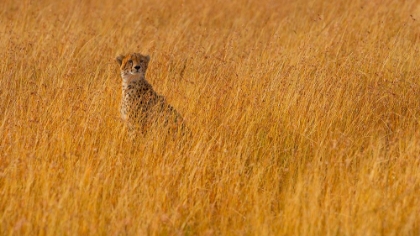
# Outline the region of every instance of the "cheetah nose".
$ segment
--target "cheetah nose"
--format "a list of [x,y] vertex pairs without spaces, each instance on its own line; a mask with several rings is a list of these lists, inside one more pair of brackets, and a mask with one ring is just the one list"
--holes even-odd
[[140,68],[140,66],[135,66],[134,68],[137,70],[141,69]]

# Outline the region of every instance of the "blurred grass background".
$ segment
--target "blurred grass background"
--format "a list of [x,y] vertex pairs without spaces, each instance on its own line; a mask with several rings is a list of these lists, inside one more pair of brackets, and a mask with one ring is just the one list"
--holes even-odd
[[[293,2],[268,0],[252,1],[149,1],[97,1],[15,1],[5,0],[0,11],[0,235],[147,235],[418,235],[420,231],[420,176],[419,172],[420,134],[419,128],[420,102],[419,74],[420,6],[418,1],[344,1],[298,0]],[[133,142],[128,139],[119,114],[121,80],[115,55],[129,52],[140,52],[152,56],[146,78],[184,117],[194,135],[186,141],[173,140],[157,130]]]

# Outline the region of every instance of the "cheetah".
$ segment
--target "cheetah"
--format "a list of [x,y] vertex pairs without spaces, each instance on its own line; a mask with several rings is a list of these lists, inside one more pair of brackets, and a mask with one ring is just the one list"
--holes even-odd
[[127,55],[119,55],[116,59],[120,67],[122,82],[122,96],[120,110],[121,118],[127,125],[130,137],[133,138],[139,133],[146,134],[147,130],[156,125],[162,124],[171,131],[175,131],[184,126],[184,122],[181,116],[166,100],[162,95],[157,94],[150,83],[146,80],[145,76],[150,58],[148,55],[143,55],[139,53],[132,53]]

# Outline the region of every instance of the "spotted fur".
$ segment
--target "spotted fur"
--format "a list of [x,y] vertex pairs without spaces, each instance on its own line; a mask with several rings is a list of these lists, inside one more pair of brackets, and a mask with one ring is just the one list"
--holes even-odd
[[150,58],[151,57],[136,53],[125,55],[119,55],[116,59],[120,66],[122,82],[122,94],[121,107],[120,111],[122,119],[126,122],[130,132],[131,137],[139,132],[144,133],[152,126],[158,124],[163,124],[167,127],[170,126],[175,129],[180,125],[183,125],[183,120],[179,113],[169,104],[166,101],[164,97],[156,93],[151,85],[146,81],[145,76]]

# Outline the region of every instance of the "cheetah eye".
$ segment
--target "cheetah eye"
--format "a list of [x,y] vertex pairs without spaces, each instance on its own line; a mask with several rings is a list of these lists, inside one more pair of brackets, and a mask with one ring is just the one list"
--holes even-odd
[[128,60],[128,63],[132,64],[134,62],[132,60]]

